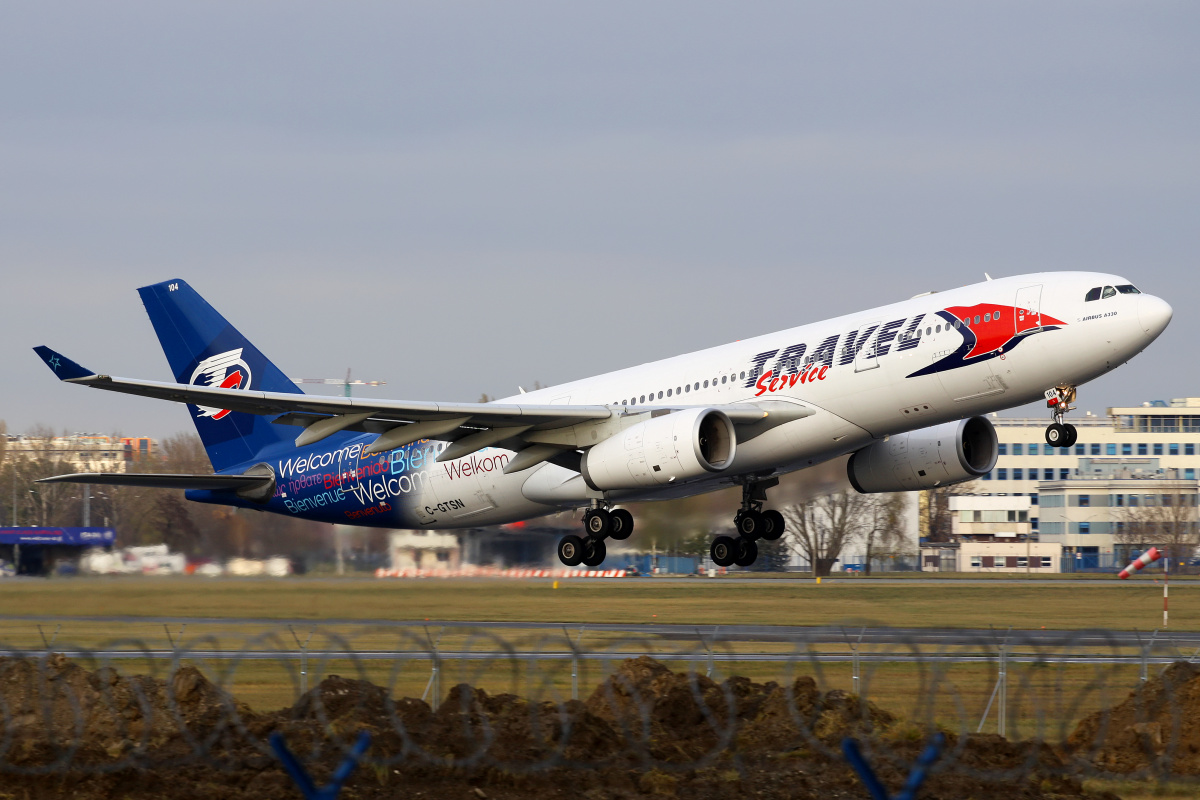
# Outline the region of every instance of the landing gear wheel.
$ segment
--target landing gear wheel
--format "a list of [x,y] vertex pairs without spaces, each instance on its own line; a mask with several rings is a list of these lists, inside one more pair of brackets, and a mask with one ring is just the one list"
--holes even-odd
[[1064,447],[1068,435],[1065,426],[1057,422],[1049,425],[1045,431],[1045,440],[1047,444],[1056,447]]
[[753,510],[739,512],[735,518],[735,525],[740,536],[748,541],[752,541],[762,536],[766,529],[767,525],[761,512]]
[[737,540],[732,537],[722,535],[715,538],[712,543],[710,550],[710,554],[713,561],[718,567],[728,567],[734,563]]
[[736,543],[734,563],[742,567],[750,567],[755,561],[758,554],[758,549],[755,542],[747,539],[739,538]]
[[762,512],[762,516],[765,524],[763,533],[761,538],[767,541],[775,541],[779,539],[785,531],[785,522],[781,513],[772,509]]
[[557,550],[560,561],[565,565],[569,567],[577,566],[581,563],[584,553],[583,541],[579,536],[571,535],[567,535],[560,540]]
[[583,542],[583,555],[582,562],[585,566],[592,567],[596,567],[601,565],[605,559],[606,555],[606,546],[603,540],[587,538]]
[[587,511],[584,516],[584,527],[586,532],[589,537],[600,541],[611,533],[611,521],[609,512],[603,509],[595,508]]
[[615,509],[609,513],[610,525],[611,529],[609,534],[612,539],[617,540],[625,540],[632,534],[634,527],[634,519],[631,513],[624,509]]
[[1068,423],[1064,423],[1063,426],[1066,431],[1066,440],[1062,446],[1064,448],[1068,448],[1074,446],[1078,438],[1078,432],[1075,426]]

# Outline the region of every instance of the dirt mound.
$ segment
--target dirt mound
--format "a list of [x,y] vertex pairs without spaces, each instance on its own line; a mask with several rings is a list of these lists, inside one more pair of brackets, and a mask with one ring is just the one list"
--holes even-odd
[[143,676],[122,677],[110,667],[91,672],[57,653],[41,660],[0,658],[0,718],[7,733],[7,748],[0,753],[0,759],[11,764],[42,763],[67,758],[76,764],[115,760],[173,746],[176,756],[211,745],[227,728],[231,718],[253,718],[254,714],[212,685],[196,667],[186,666],[174,671],[169,681]]
[[[625,662],[584,701],[543,702],[456,685],[436,711],[420,700],[392,698],[384,687],[331,675],[292,706],[270,714],[252,714],[190,667],[179,668],[166,680],[85,669],[59,656],[44,661],[0,660],[0,710],[9,735],[0,746],[0,765],[6,792],[17,797],[158,800],[201,796],[237,800],[298,796],[266,745],[267,736],[279,730],[319,784],[327,780],[360,730],[372,732],[372,748],[342,795],[363,800],[409,795],[504,800],[584,796],[585,800],[661,796],[736,798],[750,795],[769,800],[867,796],[857,778],[836,754],[835,746],[847,734],[862,737],[883,780],[894,790],[903,784],[925,733],[844,692],[821,693],[811,678],[800,677],[789,686],[732,678],[720,684],[697,674],[677,673],[647,657]],[[970,737],[949,747],[967,769],[932,775],[923,796],[988,799],[1082,797],[1078,782],[1055,776],[1062,766],[1049,749],[1036,743],[1011,743],[997,737]],[[1017,777],[981,779],[980,773],[1007,770]]]
[[1183,775],[1200,775],[1200,665],[1184,662],[1176,662],[1132,692],[1125,701],[1109,709],[1094,713],[1081,721],[1068,739],[1068,750],[1103,770],[1121,773],[1151,770]]
[[838,690],[821,695],[812,677],[798,677],[790,688],[771,682],[762,685],[743,677],[733,677],[719,684],[697,673],[678,673],[646,656],[626,661],[585,701],[588,710],[620,732],[623,738],[657,761],[694,761],[732,748],[786,751],[802,745],[810,736],[830,745],[849,735],[865,736],[894,721],[891,715],[872,704]]

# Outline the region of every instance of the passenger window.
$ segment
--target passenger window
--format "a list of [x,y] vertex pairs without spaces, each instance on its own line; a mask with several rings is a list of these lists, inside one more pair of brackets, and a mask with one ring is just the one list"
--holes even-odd
[[703,386],[704,388],[708,388],[709,384],[709,382],[710,381],[706,380],[703,382]]
[[666,395],[668,398],[672,396],[672,391],[669,389],[668,388]]
[[641,403],[645,403],[645,395],[641,395],[639,401],[637,402]]
[[1116,290],[1111,286],[1105,286],[1103,292],[1102,299],[1106,299],[1116,295]]
[[691,387],[690,384],[684,387],[686,392],[690,392],[691,391]]
[[727,376],[722,376],[721,379],[721,383],[724,384],[725,384],[727,380]]
[[974,324],[978,325],[980,322],[980,317],[981,316],[977,315],[974,318]]
[[1085,302],[1094,301],[1100,299],[1102,288],[1100,287],[1095,287],[1090,289],[1085,296]]
[[991,314],[989,313],[984,315],[984,322],[990,322],[991,320]]
[[663,399],[663,393],[660,389],[657,394],[658,399]]
[[743,370],[740,375],[740,379],[745,379],[745,373]]
[[1001,317],[1000,312],[996,311],[998,312],[993,312],[993,313],[992,317],[993,321],[998,321]]
[[931,335],[932,331],[932,329],[930,328],[926,328],[925,336]]
[[1123,294],[1140,294],[1140,292],[1137,288],[1132,285],[1125,284],[1127,285],[1120,285],[1116,287],[1117,291]]

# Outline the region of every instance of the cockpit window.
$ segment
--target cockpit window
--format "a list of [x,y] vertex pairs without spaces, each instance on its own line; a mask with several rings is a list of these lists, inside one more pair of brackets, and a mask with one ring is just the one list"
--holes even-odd
[[1102,299],[1106,299],[1112,297],[1116,295],[1116,290],[1111,286],[1105,286],[1103,292]]
[[1092,301],[1099,300],[1101,295],[1102,287],[1095,287],[1088,291],[1085,297],[1085,301]]
[[1129,284],[1124,285],[1120,285],[1116,287],[1117,291],[1123,294],[1140,294],[1140,292],[1137,288]]

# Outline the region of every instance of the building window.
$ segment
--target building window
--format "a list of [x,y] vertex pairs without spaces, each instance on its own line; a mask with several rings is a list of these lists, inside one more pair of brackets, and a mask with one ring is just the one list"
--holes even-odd
[[1161,456],[1164,454],[1163,445],[1162,443],[1154,443],[1153,448],[1153,455],[1157,456]]
[[1090,534],[1090,522],[1086,521],[1078,523],[1079,528],[1078,532],[1081,534]]
[[1008,472],[1007,468],[999,468],[997,471],[997,480],[1008,480],[1007,472]]
[[989,473],[987,473],[983,476],[983,480],[988,481],[992,480],[992,475],[990,471]]
[[1075,444],[1075,456],[1082,456],[1086,455],[1086,446],[1083,444]]
[[1139,507],[1139,495],[1135,494],[1130,494],[1128,497],[1128,507]]
[[1169,446],[1169,454],[1172,456],[1179,456],[1179,443],[1171,443]]
[[1106,456],[1117,456],[1117,448],[1115,443],[1107,443],[1105,448]]
[[[1132,443],[1122,443],[1122,455],[1128,456],[1133,454],[1132,449]],[[1140,449],[1144,447],[1144,445],[1139,445]]]
[[1140,456],[1145,456],[1149,454],[1148,449],[1148,445],[1145,443],[1138,443],[1137,448],[1137,454]]
[[1024,480],[1024,473],[1022,468],[1013,468],[1013,480]]
[[1114,494],[1113,497],[1112,505],[1116,507],[1124,507],[1124,494]]
[[1002,456],[1007,455],[1008,447],[1006,443],[998,443],[998,455]]
[[1061,468],[1059,471],[1059,480],[1068,480],[1070,477],[1070,468]]
[[1051,468],[1047,468],[1043,470],[1043,479],[1048,481],[1054,479],[1054,470]]
[[971,556],[970,566],[974,568],[981,568],[982,557],[980,556]]
[[1017,568],[1027,568],[1028,563],[1026,557],[1022,556],[1017,556]]
[[1030,501],[1032,506],[1037,506],[1039,503],[1039,497],[1037,493],[1032,493],[1029,495]]
[[1017,456],[1023,455],[1023,445],[1020,443],[1014,443],[1012,447],[1012,455]]
[[1185,468],[1184,472],[1184,476],[1186,480],[1195,480],[1195,468]]
[[1086,494],[1082,494],[1078,496],[1078,507],[1090,507],[1090,495]]
[[1052,557],[1048,556],[1041,556],[1041,568],[1052,568]]
[[[1028,455],[1035,456],[1039,454],[1039,447],[1037,443],[1030,443],[1028,446]],[[1047,445],[1047,454],[1049,454],[1049,445]]]
[[1097,456],[1101,455],[1101,447],[1099,443],[1092,443],[1090,446],[1090,455]]
[[1191,456],[1195,455],[1195,446],[1193,443],[1185,444],[1184,451],[1186,456]]

